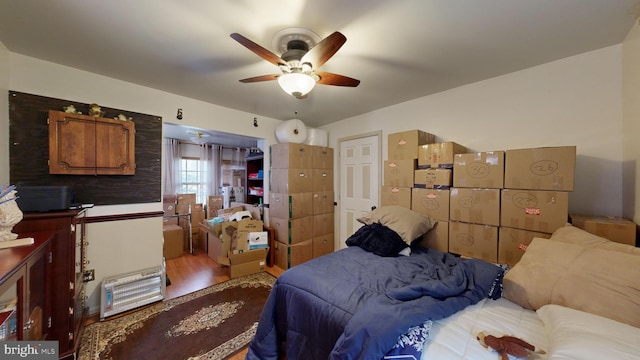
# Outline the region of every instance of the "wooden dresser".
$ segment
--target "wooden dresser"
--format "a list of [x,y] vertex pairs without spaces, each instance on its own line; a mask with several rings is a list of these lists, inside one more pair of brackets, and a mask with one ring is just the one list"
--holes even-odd
[[51,330],[47,340],[58,340],[60,358],[75,358],[80,342],[87,309],[84,304],[85,298],[85,287],[83,275],[86,262],[84,256],[87,243],[85,236],[85,210],[69,210],[40,213],[25,213],[22,221],[15,226],[13,231],[19,234],[25,233],[49,231],[54,233],[51,242],[51,269],[53,276],[50,282],[51,290],[54,295],[51,299]]

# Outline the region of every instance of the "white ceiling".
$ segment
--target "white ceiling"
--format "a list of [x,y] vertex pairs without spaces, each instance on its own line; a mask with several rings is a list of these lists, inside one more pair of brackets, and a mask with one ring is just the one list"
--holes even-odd
[[[316,0],[108,0],[0,0],[0,40],[10,51],[254,114],[284,120],[299,117],[311,128],[449,89],[595,49],[621,43],[640,14],[640,0]],[[278,68],[259,57],[229,37],[236,31],[280,56],[271,43],[276,32],[288,27],[301,27],[311,30],[323,38],[335,31],[341,31],[349,40],[320,70],[344,75],[362,80],[358,88],[318,85],[306,99],[299,100],[285,94],[275,81],[245,84],[237,80],[253,76],[279,73]]]

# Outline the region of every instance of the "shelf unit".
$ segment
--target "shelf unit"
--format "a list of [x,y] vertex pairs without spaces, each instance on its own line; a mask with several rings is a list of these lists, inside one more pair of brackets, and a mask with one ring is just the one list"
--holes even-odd
[[263,186],[264,182],[264,169],[263,152],[258,153],[252,153],[247,155],[246,162],[247,174],[246,197],[246,203],[251,204],[260,204],[263,202],[264,190]]

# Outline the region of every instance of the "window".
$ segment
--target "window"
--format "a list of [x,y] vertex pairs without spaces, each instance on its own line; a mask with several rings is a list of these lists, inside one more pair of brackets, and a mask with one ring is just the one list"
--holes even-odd
[[207,173],[206,163],[197,158],[182,157],[181,162],[181,182],[180,193],[196,193],[196,202],[200,204],[206,203],[206,182],[205,178]]

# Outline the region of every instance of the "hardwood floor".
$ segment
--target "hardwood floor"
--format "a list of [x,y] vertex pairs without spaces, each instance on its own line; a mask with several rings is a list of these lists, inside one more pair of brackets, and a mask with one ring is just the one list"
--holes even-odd
[[[191,255],[186,251],[182,256],[172,259],[166,260],[166,273],[170,283],[166,288],[166,299],[172,299],[207,287],[230,279],[229,268],[219,265],[210,258],[203,249],[195,248],[195,254]],[[238,353],[229,358],[229,360],[244,360],[248,349],[245,348]],[[272,275],[277,277],[285,271],[277,267],[267,267],[266,271]],[[99,313],[88,319],[87,324],[92,322],[99,321]]]

